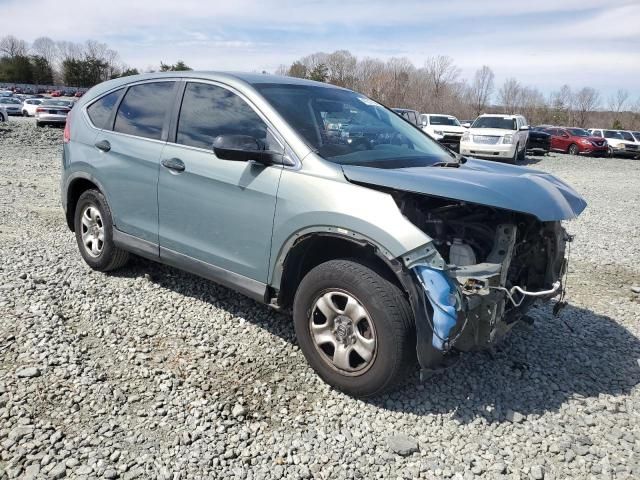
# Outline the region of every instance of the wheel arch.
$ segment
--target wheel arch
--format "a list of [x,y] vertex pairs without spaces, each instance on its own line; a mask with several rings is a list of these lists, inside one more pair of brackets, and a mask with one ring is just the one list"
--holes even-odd
[[352,258],[360,261],[396,285],[407,295],[408,275],[400,261],[394,258],[391,253],[372,240],[360,234],[342,229],[330,227],[297,233],[290,240],[286,242],[275,263],[270,285],[277,294],[275,300],[280,308],[289,308],[292,304],[294,295],[301,280],[308,272],[316,266],[327,261],[342,258]]
[[71,231],[75,231],[74,219],[76,207],[79,197],[86,191],[90,189],[95,189],[101,192],[105,197],[109,203],[106,192],[99,181],[91,174],[84,172],[76,172],[69,177],[66,183],[66,187],[63,200],[65,209],[65,218],[68,226]]

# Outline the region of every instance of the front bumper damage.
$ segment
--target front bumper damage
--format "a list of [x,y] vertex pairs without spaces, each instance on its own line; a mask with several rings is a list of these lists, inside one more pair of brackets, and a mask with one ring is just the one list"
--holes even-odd
[[564,257],[564,243],[571,240],[562,227],[558,226],[556,250],[547,257],[546,289],[529,290],[521,285],[508,285],[507,276],[513,256],[517,230],[516,225],[502,224],[497,227],[494,247],[485,262],[463,267],[447,265],[432,244],[404,256],[405,267],[411,272],[416,288],[411,299],[416,318],[417,356],[422,370],[436,370],[447,366],[460,352],[487,349],[499,342],[524,314],[527,308],[537,299],[548,299],[564,293],[562,279],[567,269],[567,261]]

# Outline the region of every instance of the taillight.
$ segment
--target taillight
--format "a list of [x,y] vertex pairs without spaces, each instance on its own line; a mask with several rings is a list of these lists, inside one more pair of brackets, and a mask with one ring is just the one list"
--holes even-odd
[[43,112],[47,110],[44,108],[38,107],[36,110],[36,112]]
[[64,130],[63,135],[63,142],[65,143],[69,143],[70,141],[70,130],[71,118],[72,116],[70,111],[67,116]]

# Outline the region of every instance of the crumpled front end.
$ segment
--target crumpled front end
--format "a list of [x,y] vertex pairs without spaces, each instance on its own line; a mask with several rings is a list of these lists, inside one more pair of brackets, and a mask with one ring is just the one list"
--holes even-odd
[[458,202],[408,197],[400,205],[406,215],[429,234],[434,241],[403,256],[403,262],[413,277],[420,302],[415,302],[414,309],[424,309],[423,315],[417,315],[416,323],[418,359],[423,369],[435,369],[447,364],[459,352],[486,349],[497,343],[525,314],[528,308],[538,299],[549,299],[563,293],[562,278],[566,271],[565,246],[570,239],[559,221],[542,222],[534,217]]

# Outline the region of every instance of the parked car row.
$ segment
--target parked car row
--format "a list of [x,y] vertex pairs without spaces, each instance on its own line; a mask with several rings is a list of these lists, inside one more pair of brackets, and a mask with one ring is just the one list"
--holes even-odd
[[75,99],[70,100],[59,98],[46,97],[41,94],[25,95],[27,94],[17,94],[11,91],[0,91],[0,121],[6,121],[9,115],[31,117],[35,117],[36,121],[36,126],[40,127],[49,124],[66,124],[66,119],[68,114],[75,104]]
[[415,110],[394,107],[395,112],[445,146],[463,154],[483,158],[504,159],[512,163],[524,159],[525,151],[534,155],[546,154],[552,151],[578,155],[601,156],[618,156],[630,158],[640,158],[640,132],[606,129],[588,129],[548,125],[533,127],[528,126],[526,119],[520,115],[484,114],[472,121],[460,122],[455,116],[443,114],[421,114]]

